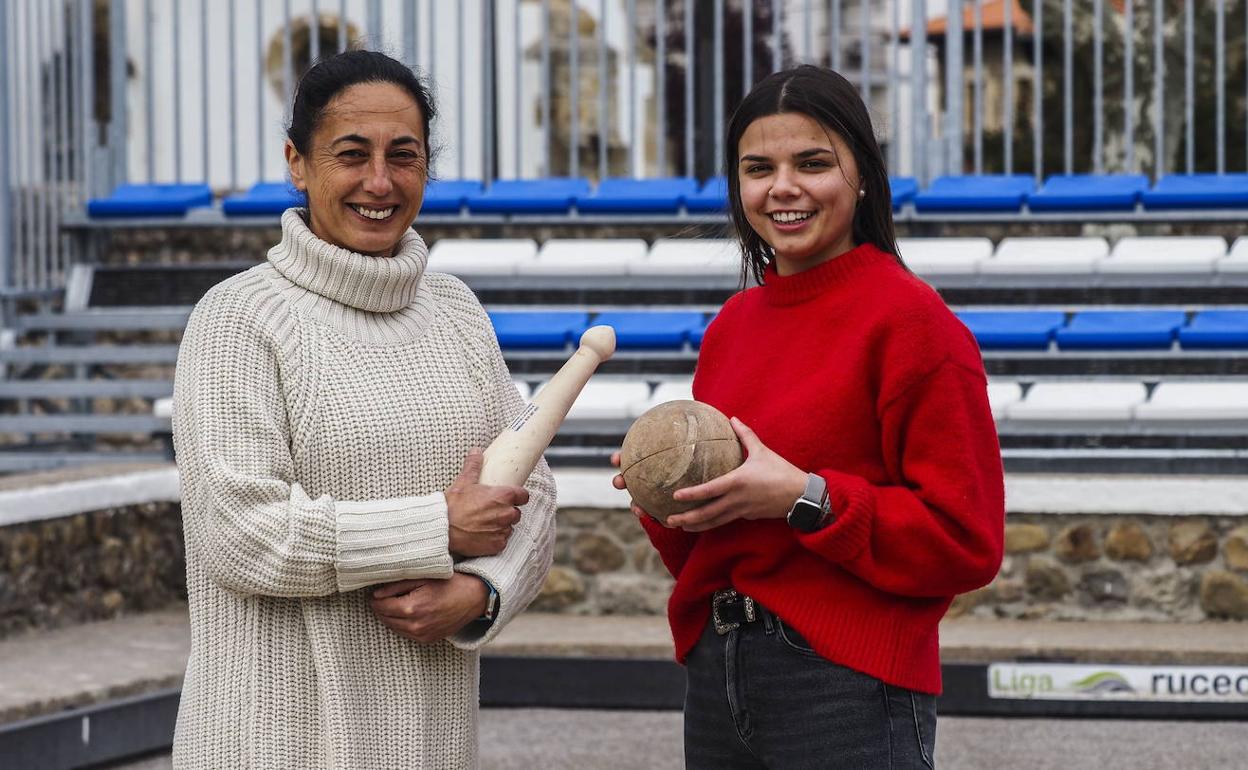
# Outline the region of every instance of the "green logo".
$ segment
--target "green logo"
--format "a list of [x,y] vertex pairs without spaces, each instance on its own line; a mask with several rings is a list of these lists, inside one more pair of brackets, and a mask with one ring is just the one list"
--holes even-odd
[[1078,693],[1088,694],[1133,693],[1137,692],[1122,675],[1113,671],[1099,671],[1083,679],[1073,682],[1072,685]]

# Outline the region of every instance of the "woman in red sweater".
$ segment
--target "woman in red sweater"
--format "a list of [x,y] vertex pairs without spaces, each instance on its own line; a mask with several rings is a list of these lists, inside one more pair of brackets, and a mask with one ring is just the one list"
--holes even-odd
[[941,688],[937,625],[955,595],[988,584],[1001,565],[1004,515],[1002,467],[980,354],[974,339],[933,290],[905,268],[895,241],[888,176],[866,109],[852,84],[833,71],[805,65],[766,77],[743,101],[728,124],[726,145],[731,217],[749,270],[761,285],[734,294],[706,331],[693,383],[694,397],[729,415],[748,456],[740,469],[676,495],[699,505],[662,525],[633,507],[676,582],[668,607],[678,660],[686,665],[685,749],[688,768],[932,768],[936,696]]

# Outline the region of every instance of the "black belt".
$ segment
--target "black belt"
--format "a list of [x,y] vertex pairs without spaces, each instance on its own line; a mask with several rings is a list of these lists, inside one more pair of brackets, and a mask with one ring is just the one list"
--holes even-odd
[[716,633],[722,636],[744,624],[754,623],[771,616],[767,609],[751,597],[740,593],[734,589],[722,589],[712,594],[712,619]]

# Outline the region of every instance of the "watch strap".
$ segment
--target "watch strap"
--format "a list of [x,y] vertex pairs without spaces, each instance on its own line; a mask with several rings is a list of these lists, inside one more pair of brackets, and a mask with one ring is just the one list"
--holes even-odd
[[479,621],[492,623],[497,615],[499,596],[497,591],[491,583],[483,577],[477,576],[485,585],[488,591],[486,606],[482,615],[475,620]]

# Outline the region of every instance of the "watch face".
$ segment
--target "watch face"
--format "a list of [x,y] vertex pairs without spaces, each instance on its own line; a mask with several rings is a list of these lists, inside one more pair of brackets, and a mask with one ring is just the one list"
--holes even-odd
[[805,500],[799,500],[787,516],[790,526],[801,531],[808,532],[816,528],[822,516],[822,510],[819,505]]

